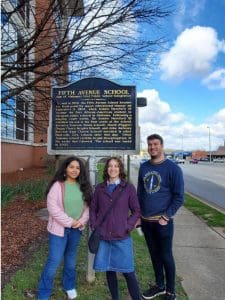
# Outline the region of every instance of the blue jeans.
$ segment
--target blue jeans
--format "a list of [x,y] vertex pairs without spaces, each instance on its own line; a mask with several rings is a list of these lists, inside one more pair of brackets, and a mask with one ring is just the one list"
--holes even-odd
[[65,228],[64,237],[57,236],[49,233],[49,248],[47,261],[43,270],[38,286],[38,299],[43,300],[51,299],[50,298],[52,291],[53,285],[53,281],[58,268],[64,257],[64,266],[63,270],[62,283],[64,290],[69,290],[74,289],[75,285],[76,277],[76,272],[75,268],[76,262],[77,251],[81,235],[81,231],[78,229],[69,228]]
[[[174,230],[173,220],[170,220],[167,225],[161,225],[157,222],[147,222],[142,220],[142,228],[151,258],[154,271],[155,275],[156,283],[161,289],[165,287],[167,291],[171,293],[175,293],[175,264],[172,251],[173,234]],[[166,279],[166,287],[164,281],[164,272]]]

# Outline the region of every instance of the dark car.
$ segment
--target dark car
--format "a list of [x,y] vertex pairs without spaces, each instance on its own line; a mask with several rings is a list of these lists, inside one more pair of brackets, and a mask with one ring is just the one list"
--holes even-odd
[[198,164],[198,160],[196,159],[192,159],[188,162],[191,164]]
[[203,161],[208,162],[209,160],[209,158],[208,157],[207,157],[200,158],[200,161]]

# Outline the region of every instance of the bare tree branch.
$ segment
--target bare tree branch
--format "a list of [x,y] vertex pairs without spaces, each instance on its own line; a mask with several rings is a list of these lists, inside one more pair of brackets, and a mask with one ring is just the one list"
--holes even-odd
[[[85,76],[95,75],[104,76],[110,74],[120,74],[124,71],[138,77],[136,71],[142,68],[151,70],[154,65],[154,54],[158,54],[166,38],[155,33],[160,24],[172,11],[172,7],[164,1],[154,0],[84,0],[84,8],[80,5],[81,1],[72,0],[46,0],[45,5],[41,7],[33,0],[18,1],[19,6],[12,6],[10,0],[3,0],[1,4],[5,20],[2,24],[2,45],[1,49],[2,61],[2,83],[10,87],[7,93],[3,93],[1,101],[10,106],[7,101],[13,97],[24,95],[30,90],[34,95],[39,95],[39,104],[33,102],[32,107],[36,114],[43,115],[48,119],[48,109],[50,101],[50,92],[53,80],[55,84],[65,84],[72,80],[77,80]],[[29,12],[29,20],[27,17]]]

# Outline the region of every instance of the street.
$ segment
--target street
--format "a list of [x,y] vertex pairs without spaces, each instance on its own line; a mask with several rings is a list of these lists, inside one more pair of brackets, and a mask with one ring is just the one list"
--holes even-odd
[[225,209],[225,163],[218,164],[212,163],[211,164],[207,163],[190,164],[189,165],[187,161],[184,165],[180,165],[183,171],[184,177],[185,187],[185,191],[189,192],[203,199],[219,208]]
[[214,183],[225,188],[225,163],[208,163],[200,162],[197,164],[190,164],[186,161],[185,164],[180,165],[182,168],[185,175],[189,175],[195,178],[201,178],[202,180],[206,180]]

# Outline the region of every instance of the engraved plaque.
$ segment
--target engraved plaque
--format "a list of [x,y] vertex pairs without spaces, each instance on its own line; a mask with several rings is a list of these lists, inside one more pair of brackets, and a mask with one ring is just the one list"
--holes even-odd
[[100,78],[86,78],[66,86],[53,88],[52,95],[52,100],[51,149],[56,150],[136,150],[136,88],[133,86],[122,86],[108,80]]

